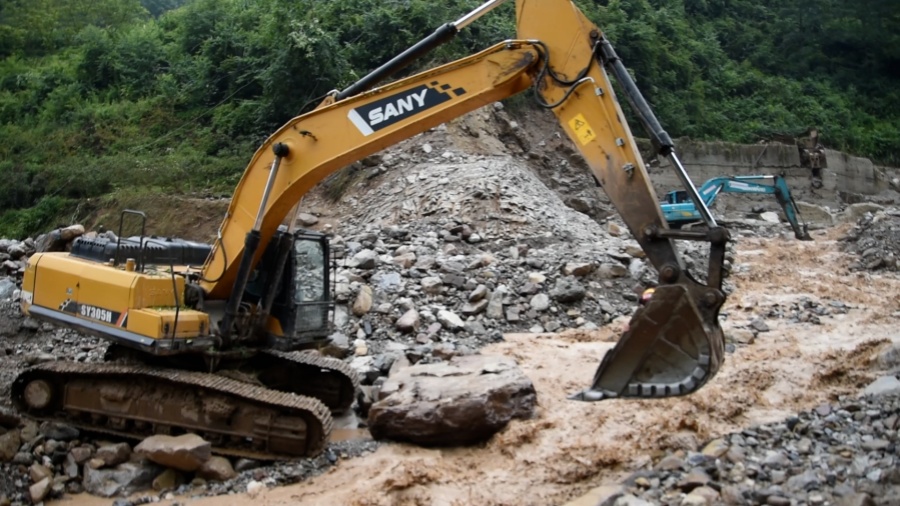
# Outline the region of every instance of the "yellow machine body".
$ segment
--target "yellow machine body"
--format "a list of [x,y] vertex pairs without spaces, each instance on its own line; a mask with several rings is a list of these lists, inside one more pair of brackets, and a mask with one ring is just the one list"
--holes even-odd
[[155,345],[154,341],[169,341],[164,347],[182,347],[197,338],[210,337],[209,316],[203,312],[178,306],[184,298],[184,277],[156,271],[141,272],[78,258],[64,253],[38,253],[31,258],[23,279],[22,305],[24,312],[76,327],[86,332],[107,337],[111,335],[145,345]]

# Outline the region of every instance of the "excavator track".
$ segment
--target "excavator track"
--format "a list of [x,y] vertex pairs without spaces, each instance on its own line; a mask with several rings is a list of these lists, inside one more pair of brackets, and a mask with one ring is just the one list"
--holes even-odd
[[196,433],[211,443],[217,454],[266,459],[282,459],[317,455],[323,450],[333,424],[329,408],[317,399],[269,389],[213,374],[157,368],[139,365],[52,362],[34,366],[22,372],[13,382],[11,395],[13,402],[20,411],[35,419],[61,421],[83,430],[133,439],[141,439],[154,434]]
[[254,369],[258,369],[257,376],[260,382],[268,388],[316,398],[330,408],[333,414],[339,415],[348,411],[354,401],[361,382],[358,373],[343,361],[311,352],[285,352],[273,350],[265,350],[258,353],[253,362]]

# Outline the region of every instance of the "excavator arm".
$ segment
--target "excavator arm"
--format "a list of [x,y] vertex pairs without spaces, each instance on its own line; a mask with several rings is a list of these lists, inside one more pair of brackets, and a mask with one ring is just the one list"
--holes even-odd
[[[258,149],[238,186],[216,242],[204,268],[200,284],[208,299],[229,299],[218,331],[227,344],[248,279],[277,228],[301,197],[325,177],[352,162],[479,107],[531,89],[542,106],[552,110],[659,274],[659,285],[651,302],[636,313],[626,334],[605,357],[590,388],[572,397],[589,401],[621,396],[654,397],[685,394],[695,391],[716,373],[722,361],[724,342],[717,314],[725,299],[721,286],[727,231],[718,227],[675,155],[673,144],[654,116],[603,33],[568,0],[516,0],[518,39],[503,42],[475,55],[369,91],[377,77],[384,77],[428,48],[418,44],[361,82],[327,100],[316,110],[287,122]],[[633,137],[612,88],[607,69],[614,76],[660,154],[672,160],[687,191],[710,226],[706,232],[684,232],[668,228]],[[699,282],[685,269],[674,243],[674,239],[706,241],[712,248],[705,282]],[[426,45],[449,38],[462,23],[442,27]],[[491,0],[463,19],[466,24],[503,1]]]
[[[753,176],[732,176],[711,178],[704,183],[699,190],[700,197],[707,206],[711,206],[718,196],[722,193],[761,194],[771,194],[775,196],[794,232],[797,239],[802,240],[813,240],[809,234],[807,225],[801,221],[799,210],[783,177],[776,175],[755,175]],[[667,193],[667,202],[661,205],[664,214],[668,222],[676,225],[699,220],[701,216],[692,202],[678,202],[678,191]]]

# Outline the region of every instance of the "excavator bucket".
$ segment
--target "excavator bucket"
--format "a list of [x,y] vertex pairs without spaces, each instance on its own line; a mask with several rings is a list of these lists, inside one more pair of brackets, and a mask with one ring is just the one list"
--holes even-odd
[[594,376],[592,387],[573,395],[569,399],[588,401],[596,401],[613,398],[630,397],[657,398],[684,395],[694,392],[715,375],[722,361],[724,350],[724,337],[717,320],[717,312],[705,313],[700,311],[684,284],[658,286],[649,302],[635,313],[627,330],[613,349],[607,352]]

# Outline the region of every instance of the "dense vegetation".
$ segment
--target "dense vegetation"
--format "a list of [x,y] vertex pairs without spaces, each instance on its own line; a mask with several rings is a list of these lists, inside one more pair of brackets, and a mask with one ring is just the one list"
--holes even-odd
[[[165,192],[230,192],[261,138],[329,90],[342,88],[436,28],[479,5],[478,0],[51,0],[4,0],[0,5],[0,149],[0,236],[29,234],[78,209],[87,199],[135,188]],[[778,133],[800,134],[810,126],[820,127],[827,145],[891,164],[900,162],[900,85],[900,6],[893,0],[577,0],[582,9],[605,30],[671,134],[749,142]],[[422,67],[467,54],[515,34],[511,3],[484,18],[420,63]]]

